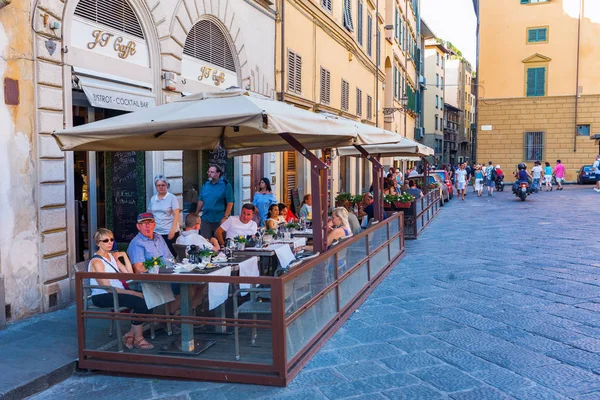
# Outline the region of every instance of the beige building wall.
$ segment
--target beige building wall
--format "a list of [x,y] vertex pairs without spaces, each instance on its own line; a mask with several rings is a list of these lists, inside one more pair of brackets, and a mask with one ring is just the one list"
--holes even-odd
[[[426,45],[425,56],[425,77],[427,81],[427,89],[424,93],[424,120],[425,134],[436,134],[443,135],[443,129],[442,124],[443,118],[444,90],[441,85],[436,85],[436,76],[439,82],[445,75],[445,52],[443,46],[435,44],[436,45]],[[438,119],[438,128],[435,127],[435,119],[436,115]]]
[[[541,161],[550,161],[552,166],[560,158],[567,169],[567,181],[575,181],[577,170],[584,164],[591,164],[598,151],[598,144],[588,136],[577,135],[577,125],[590,125],[590,135],[600,133],[600,125],[596,119],[600,112],[598,97],[600,93],[600,75],[597,67],[600,57],[597,40],[600,34],[600,13],[595,0],[582,0],[581,32],[578,32],[579,14],[578,1],[555,0],[548,2],[525,4],[516,2],[480,1],[479,69],[478,74],[479,85],[478,161],[494,160],[510,171],[520,162],[526,161],[530,166],[534,160],[528,160],[525,154],[525,144],[527,132],[542,132],[543,146]],[[545,67],[545,89],[542,96],[527,97],[527,68]],[[528,43],[528,31],[532,28],[547,28],[546,40]],[[578,36],[581,40],[578,54]],[[579,72],[576,66],[579,58]]]

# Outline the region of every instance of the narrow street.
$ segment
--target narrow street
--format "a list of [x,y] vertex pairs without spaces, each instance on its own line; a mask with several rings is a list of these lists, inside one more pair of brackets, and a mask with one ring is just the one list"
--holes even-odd
[[600,317],[600,240],[596,207],[600,197],[591,187],[571,185],[564,190],[535,194],[522,203],[508,191],[479,199],[469,190],[466,201],[452,200],[417,241],[407,241],[407,255],[348,322],[324,347],[287,388],[119,377],[96,373],[81,373],[34,397],[38,399],[75,398],[104,399],[238,399],[242,398],[321,399],[359,398],[372,399],[564,399],[600,399]]

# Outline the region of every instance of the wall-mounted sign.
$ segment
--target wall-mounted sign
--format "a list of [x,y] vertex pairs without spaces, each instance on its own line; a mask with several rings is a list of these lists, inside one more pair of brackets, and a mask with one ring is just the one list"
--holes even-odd
[[149,61],[148,50],[146,42],[140,38],[123,33],[104,26],[96,25],[89,21],[76,17],[73,18],[73,26],[71,34],[71,45],[75,47],[95,53],[143,66],[149,67]]
[[182,77],[186,79],[188,83],[194,82],[199,82],[205,85],[209,85],[217,90],[225,89],[231,86],[239,86],[237,74],[231,71],[191,57],[184,55],[182,61]]
[[492,131],[492,125],[482,125],[481,127],[481,131]]

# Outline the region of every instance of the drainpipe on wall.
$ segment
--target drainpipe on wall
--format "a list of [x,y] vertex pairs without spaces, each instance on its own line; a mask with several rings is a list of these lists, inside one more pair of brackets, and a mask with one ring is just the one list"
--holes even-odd
[[375,78],[376,86],[375,84],[376,116],[376,127],[379,127],[379,88],[378,90],[379,85],[379,81],[378,74],[379,76],[380,54],[381,48],[380,44],[380,40],[379,19],[378,20],[379,14],[379,0],[377,0],[376,3],[375,27],[376,29],[376,59]]
[[281,88],[279,101],[284,101],[284,95],[285,91],[284,87],[285,67],[285,39],[284,20],[284,16],[285,0],[281,0],[280,14],[281,34],[281,58],[280,62],[281,62],[280,80]]
[[573,151],[576,152],[577,150],[577,138],[578,134],[577,127],[578,111],[579,89],[579,80],[580,58],[580,53],[581,31],[581,24],[582,14],[583,0],[579,0],[579,5],[578,28],[577,46],[576,63],[576,77],[575,100],[575,110],[574,115],[575,119],[574,128],[574,132]]

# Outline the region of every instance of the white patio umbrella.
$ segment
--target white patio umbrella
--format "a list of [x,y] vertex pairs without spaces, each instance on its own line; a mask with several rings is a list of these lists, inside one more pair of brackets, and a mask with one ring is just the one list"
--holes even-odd
[[282,102],[249,95],[238,89],[231,89],[214,93],[201,93],[185,97],[171,103],[52,133],[62,150],[101,151],[134,151],[178,150],[187,149],[192,150],[213,149],[220,145],[228,150],[253,148],[255,153],[295,149],[279,134],[288,133],[309,150],[359,144],[389,143],[397,140],[397,135],[380,129],[367,131],[359,129],[358,124],[344,123],[337,119],[297,108]]
[[[434,156],[434,149],[404,137],[400,137],[399,141],[395,143],[368,145],[362,146],[370,155],[379,155],[391,157],[419,157]],[[344,146],[337,149],[339,156],[354,156],[359,157],[363,155],[353,146]]]

